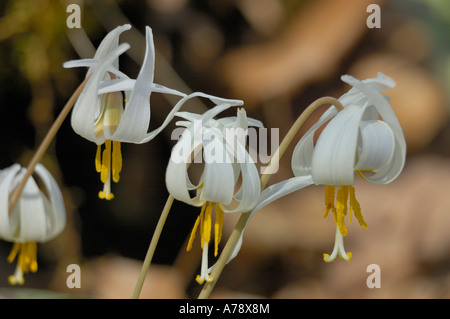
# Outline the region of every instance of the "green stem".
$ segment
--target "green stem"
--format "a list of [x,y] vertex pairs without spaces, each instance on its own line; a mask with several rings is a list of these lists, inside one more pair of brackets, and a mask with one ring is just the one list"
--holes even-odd
[[[322,97],[311,103],[297,119],[281,142],[279,147],[272,157],[269,165],[264,172],[261,178],[261,185],[263,190],[268,182],[271,176],[276,170],[279,164],[279,161],[303,124],[304,124],[308,117],[319,107],[326,104],[334,105],[337,109],[339,111],[343,109],[342,104],[336,98],[330,97]],[[225,246],[214,267],[211,274],[213,281],[206,283],[203,288],[198,297],[200,299],[208,299],[222,272],[225,266],[227,261],[239,239],[240,235],[245,227],[250,216],[249,212],[241,215]]]
[[145,258],[143,263],[139,277],[132,296],[133,299],[138,299],[140,294],[149,268],[158,242],[163,229],[164,225],[173,203],[174,199],[171,195],[169,195],[165,205],[159,219],[155,230],[153,235]]
[[75,103],[77,99],[87,82],[88,78],[86,78],[80,85],[68,101],[60,113],[50,129],[31,160],[23,177],[21,181],[10,197],[9,208],[9,212],[11,213],[17,203],[29,177],[33,174],[35,168],[44,155],[59,129]]

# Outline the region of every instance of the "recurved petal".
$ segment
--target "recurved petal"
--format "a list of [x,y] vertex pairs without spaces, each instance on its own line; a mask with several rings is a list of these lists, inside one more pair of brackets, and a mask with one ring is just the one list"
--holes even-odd
[[[166,118],[163,124],[158,128],[146,134],[145,138],[140,143],[145,143],[151,140],[165,128],[176,115],[181,117],[185,116],[199,121],[202,123],[206,123],[218,114],[231,107],[240,105],[244,102],[240,100],[227,99],[214,96],[200,92],[194,92],[184,97],[178,101]],[[188,100],[198,97],[206,98],[214,102],[224,102],[221,104],[219,104],[210,109],[205,112],[200,116],[187,112],[178,112],[181,108]]]
[[378,120],[371,121],[362,121],[360,127],[360,134],[361,138],[358,155],[358,160],[355,167],[355,170],[371,171],[376,173],[379,170],[383,168],[391,162],[395,149],[395,140],[394,135],[390,127],[385,122]]
[[358,138],[360,121],[365,109],[361,107],[350,105],[336,115],[328,124],[321,133],[319,137],[312,156],[311,174],[315,183],[325,185],[353,185],[356,150]]
[[194,206],[201,206],[202,202],[197,199],[190,196],[189,191],[199,187],[199,185],[193,185],[189,178],[188,170],[188,166],[191,161],[191,154],[201,151],[202,147],[201,140],[200,142],[194,139],[194,134],[200,134],[200,131],[195,131],[195,129],[202,129],[195,126],[192,126],[185,130],[178,141],[173,148],[171,154],[166,171],[166,186],[169,192],[174,198],[178,200]]
[[[95,60],[103,61],[105,59],[116,50],[119,45],[119,36],[125,31],[131,29],[131,24],[126,24],[117,27],[108,33],[104,38],[98,47],[94,56]],[[116,59],[111,62],[112,67],[118,70],[119,68],[118,56]],[[93,71],[93,69],[89,69],[86,76],[90,75]]]
[[[342,77],[343,81],[348,83],[361,92],[364,93],[368,100],[378,111],[384,122],[386,122],[392,130],[395,138],[395,142],[396,142],[394,155],[390,165],[378,173],[376,181],[378,183],[386,184],[394,180],[401,172],[404,166],[406,155],[406,143],[401,126],[392,108],[386,98],[370,86],[350,76],[347,75]],[[395,84],[391,79],[379,73],[377,80],[384,84],[392,86]]]
[[84,89],[77,100],[72,111],[71,123],[72,127],[76,133],[89,140],[98,144],[105,142],[101,139],[96,137],[94,129],[98,108],[99,99],[98,94],[99,85],[105,74],[108,68],[115,59],[129,48],[129,44],[122,44],[97,67],[89,79]]
[[50,173],[45,167],[38,163],[35,168],[36,173],[42,181],[46,189],[46,193],[48,194],[48,201],[49,207],[46,208],[46,223],[47,227],[46,240],[49,240],[60,234],[63,230],[66,224],[66,212],[63,197],[60,189],[57,183],[53,177]]
[[[208,201],[221,203],[227,205],[231,203],[235,189],[233,168],[231,162],[232,164],[233,159],[229,157],[223,138],[223,135],[217,130],[213,130],[220,133],[218,135],[214,134],[210,137],[206,137],[203,142],[204,148],[203,156],[205,168],[204,169],[202,183],[203,181],[203,187],[201,191],[200,199],[204,201]],[[209,130],[203,134],[207,134],[212,131]]]
[[[98,66],[102,61],[98,60],[90,59],[80,59],[78,60],[73,60],[64,62],[63,65],[64,68],[89,67],[90,68]],[[116,77],[121,78],[128,78],[128,76],[122,72],[111,65],[107,68],[108,73],[113,73]]]
[[8,212],[9,200],[9,196],[12,190],[19,184],[25,173],[25,169],[16,164],[6,169],[0,184],[0,197],[1,201],[0,212],[0,219],[1,223],[0,230],[0,234],[2,238],[9,241],[20,242],[34,241],[41,242],[46,240],[46,228],[45,207],[42,198],[43,194],[32,177],[29,178],[16,205],[11,213]]
[[[18,204],[11,214],[19,216],[20,234],[15,239],[15,241],[22,242],[27,242],[31,241],[38,242],[44,242],[47,238],[46,215],[45,207],[43,199],[43,194],[40,190],[34,179],[30,177],[27,182],[21,195]],[[26,169],[22,169],[22,172],[17,176],[18,182],[22,179]]]
[[[241,186],[234,194],[234,198],[239,204],[235,206],[223,206],[223,211],[230,213],[241,213],[250,211],[257,205],[261,192],[261,183],[257,168],[250,157],[248,153],[239,142],[237,145],[237,154],[234,165],[240,168]],[[232,184],[237,185],[237,181],[236,178]]]
[[306,132],[295,146],[291,160],[291,164],[292,170],[295,176],[311,175],[312,156],[314,148],[314,135],[316,131],[320,127],[337,114],[337,110],[333,105],[327,109],[317,122]]
[[147,133],[150,122],[150,97],[152,88],[151,83],[153,83],[154,75],[155,52],[152,31],[148,26],[146,29],[146,52],[143,64],[135,83],[134,88],[127,103],[119,125],[112,138],[114,140],[124,142],[137,143],[141,143]]
[[19,220],[16,215],[16,217],[10,217],[9,212],[9,199],[10,193],[13,189],[13,181],[20,170],[20,164],[15,164],[11,166],[2,170],[0,178],[0,238],[10,240],[13,238],[19,227]]

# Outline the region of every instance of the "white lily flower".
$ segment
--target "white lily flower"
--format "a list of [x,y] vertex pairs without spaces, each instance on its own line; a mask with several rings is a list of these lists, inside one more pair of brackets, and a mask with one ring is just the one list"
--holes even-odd
[[[131,25],[125,25],[116,28],[107,35],[99,46],[93,59],[84,59],[66,62],[63,67],[90,67],[87,73],[90,77],[86,85],[76,102],[72,112],[71,123],[73,128],[76,133],[98,145],[95,161],[96,168],[104,185],[103,191],[99,192],[99,197],[110,200],[115,196],[111,192],[111,179],[115,182],[119,181],[122,166],[121,143],[125,142],[138,144],[150,141],[166,127],[183,103],[178,103],[170,113],[162,125],[151,132],[148,132],[151,114],[150,109],[150,96],[152,92],[171,94],[186,97],[184,93],[153,83],[155,62],[155,52],[151,28],[146,27],[146,52],[142,67],[136,80],[130,78],[118,70],[118,57],[129,48],[128,44],[118,44],[118,38],[123,31],[130,29]],[[103,155],[101,148],[105,144]]]
[[8,278],[10,284],[14,285],[17,284],[23,285],[24,281],[23,274],[30,272],[36,272],[38,267],[37,260],[37,243],[45,242],[54,238],[62,232],[66,223],[66,214],[62,194],[56,182],[49,172],[39,163],[35,168],[35,172],[43,184],[45,189],[44,191],[40,190],[35,180],[30,176],[17,203],[9,215],[9,196],[19,184],[25,173],[25,168],[21,168],[19,164],[15,164],[10,167],[5,169],[0,172],[0,237],[5,240],[14,242],[13,248],[7,259],[9,263],[13,262],[18,255],[16,272]]
[[[230,106],[230,104],[222,103],[201,115],[185,112],[176,114],[187,121],[176,122],[178,125],[186,127],[179,140],[173,148],[166,172],[166,183],[169,193],[176,199],[191,205],[201,207],[201,212],[195,223],[188,243],[187,250],[191,250],[197,228],[200,228],[201,247],[203,251],[201,273],[196,279],[201,285],[204,281],[210,282],[212,278],[208,269],[208,247],[211,237],[212,227],[214,227],[214,255],[217,256],[219,243],[221,239],[224,213],[241,213],[251,211],[258,202],[261,190],[260,178],[255,164],[250,157],[246,149],[246,139],[248,126],[262,126],[261,122],[247,118],[245,109],[238,109],[236,117],[224,118],[216,120],[212,118]],[[191,162],[191,157],[198,153],[203,155],[204,168],[198,183],[192,183],[188,174],[188,167]],[[215,211],[215,221],[213,226],[212,219],[213,211]],[[195,195],[191,196],[190,191],[195,191]]]
[[[351,90],[339,99],[345,108],[338,113],[334,106],[330,107],[317,122],[308,130],[297,144],[292,157],[292,166],[294,177],[272,185],[263,190],[257,204],[250,212],[245,224],[242,228],[238,239],[226,262],[228,263],[238,255],[242,245],[244,231],[250,220],[258,211],[278,199],[311,185],[325,183],[326,187],[326,193],[325,200],[326,204],[325,217],[331,208],[335,216],[336,228],[335,245],[331,255],[324,254],[324,261],[331,262],[337,257],[347,260],[352,259],[352,254],[345,252],[342,233],[347,234],[343,218],[347,212],[347,201],[350,197],[350,212],[354,212],[363,227],[367,227],[361,215],[360,206],[356,199],[352,185],[355,171],[365,179],[373,183],[386,184],[392,181],[399,175],[403,168],[406,154],[406,145],[400,125],[386,98],[379,93],[387,89],[380,84],[393,87],[395,83],[389,78],[380,73],[376,79],[368,79],[361,82],[350,76],[342,76],[344,81],[354,86]],[[314,132],[328,121],[330,121],[322,133],[314,146]],[[337,196],[337,206],[334,205],[334,187],[333,182],[340,187]],[[316,154],[318,147],[320,152]],[[356,112],[355,108],[361,109]]]
[[[337,228],[335,249],[331,255],[324,254],[325,262],[333,261],[337,255],[346,260],[351,260],[351,254],[344,251],[343,238],[347,233],[344,218],[348,211],[353,212],[363,228],[367,227],[361,213],[361,209],[355,195],[355,190],[353,186],[355,172],[367,181],[378,184],[387,184],[394,180],[401,172],[405,163],[406,151],[406,144],[400,124],[386,97],[380,94],[387,86],[394,87],[396,83],[379,72],[377,78],[360,81],[348,75],[341,76],[343,81],[354,87],[339,99],[344,107],[339,113],[333,105],[322,116],[317,123],[308,130],[296,146],[292,158],[292,168],[295,175],[300,176],[311,175],[312,181],[316,184],[325,185],[325,216],[332,210]],[[330,119],[331,120],[322,131],[314,146],[314,132]],[[335,186],[339,187],[337,192],[335,206]]]

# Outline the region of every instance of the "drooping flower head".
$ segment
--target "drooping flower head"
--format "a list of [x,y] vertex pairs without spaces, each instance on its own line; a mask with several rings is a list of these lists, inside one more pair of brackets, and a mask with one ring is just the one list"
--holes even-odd
[[[72,112],[71,125],[76,133],[98,145],[95,160],[95,165],[104,186],[103,190],[99,194],[99,198],[110,199],[114,197],[111,191],[111,180],[118,183],[122,166],[121,143],[125,142],[138,144],[147,142],[154,138],[170,121],[181,104],[175,107],[161,126],[148,133],[151,115],[150,108],[150,96],[152,92],[172,94],[185,98],[185,94],[158,84],[154,83],[155,52],[151,28],[146,27],[146,51],[143,63],[136,80],[130,78],[119,70],[119,56],[128,49],[129,45],[125,43],[120,45],[118,40],[121,33],[131,28],[131,25],[122,25],[111,31],[103,40],[99,46],[93,59],[84,59],[66,62],[63,67],[89,67],[87,74],[89,78],[87,84],[77,100]],[[102,153],[102,144],[105,148]]]
[[[219,243],[221,238],[224,213],[241,213],[251,211],[255,206],[259,198],[261,189],[260,180],[256,166],[246,149],[246,137],[248,126],[262,126],[261,122],[247,118],[245,109],[238,109],[236,117],[231,117],[216,119],[212,118],[230,106],[226,103],[222,103],[201,115],[185,112],[176,113],[187,121],[176,122],[185,129],[173,149],[166,173],[166,183],[169,193],[176,199],[191,205],[201,207],[201,211],[195,223],[188,243],[187,250],[191,249],[198,228],[200,233],[200,242],[203,253],[202,258],[201,274],[196,279],[199,284],[212,281],[208,268],[208,246],[211,240],[212,229],[214,229],[214,255],[217,256]],[[203,170],[198,183],[193,183],[189,177],[188,170],[192,157],[202,155]],[[215,223],[211,222],[215,211]],[[190,192],[195,192],[192,196]]]
[[24,282],[23,275],[29,272],[36,272],[38,268],[37,259],[37,243],[41,243],[46,242],[54,238],[62,232],[66,223],[66,214],[62,194],[56,182],[49,172],[39,163],[35,168],[35,173],[45,187],[41,190],[33,177],[29,177],[18,201],[10,215],[9,212],[9,196],[19,184],[25,173],[25,169],[16,164],[0,172],[0,238],[14,243],[12,250],[7,259],[10,264],[17,258],[17,266],[14,275],[9,276],[8,280],[11,285],[20,284],[21,286]]
[[[311,175],[315,184],[325,185],[325,216],[332,211],[336,225],[336,239],[335,248],[331,255],[324,254],[325,261],[332,261],[338,256],[346,260],[351,260],[351,253],[346,253],[343,244],[343,236],[347,235],[347,230],[344,219],[348,212],[353,213],[363,228],[367,227],[361,213],[361,209],[355,195],[354,182],[355,172],[365,180],[377,184],[386,184],[392,182],[401,172],[405,163],[406,151],[406,144],[402,130],[397,118],[389,103],[389,98],[381,94],[388,87],[395,87],[394,81],[379,72],[377,78],[360,81],[348,75],[341,76],[343,81],[353,86],[350,90],[339,99],[345,109],[338,112],[334,106],[330,107],[322,116],[317,123],[312,126],[297,144],[292,157],[292,168],[295,176]],[[324,125],[329,120],[315,143],[314,135],[317,130]],[[338,187],[337,193],[334,187]]]

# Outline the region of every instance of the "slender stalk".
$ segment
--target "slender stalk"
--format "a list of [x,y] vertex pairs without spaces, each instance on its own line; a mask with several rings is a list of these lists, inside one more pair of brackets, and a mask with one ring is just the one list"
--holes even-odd
[[29,177],[32,175],[36,166],[42,158],[59,129],[75,103],[76,100],[80,94],[87,82],[88,78],[86,78],[79,86],[67,102],[60,113],[43,140],[40,145],[38,149],[31,160],[23,177],[21,181],[10,197],[9,208],[9,212],[11,213],[17,203]]
[[159,219],[155,230],[153,235],[145,258],[141,270],[139,277],[132,296],[133,299],[138,299],[142,289],[143,284],[145,280],[146,275],[152,261],[152,259],[166,220],[172,206],[174,199],[171,195],[169,195],[165,205]]
[[[312,113],[319,107],[326,104],[334,105],[337,109],[339,111],[343,109],[342,104],[336,98],[330,97],[322,97],[311,103],[297,119],[292,126],[280,144],[277,150],[272,157],[269,165],[264,172],[261,178],[261,185],[263,189],[278,166],[280,158],[281,158],[301,127]],[[240,217],[226,244],[213,269],[211,275],[213,277],[213,281],[205,284],[198,297],[200,299],[208,299],[224,268],[228,259],[232,252],[250,216],[250,213],[243,213]]]
[[[142,289],[143,284],[145,280],[146,275],[151,264],[156,247],[163,229],[164,225],[173,203],[174,199],[172,195],[169,195],[166,201],[166,203],[161,214],[151,240],[142,266],[141,271],[132,296],[132,299],[138,299]],[[192,161],[197,153],[201,151],[201,148],[195,150],[191,155],[191,161],[187,164],[187,168],[191,165]]]

